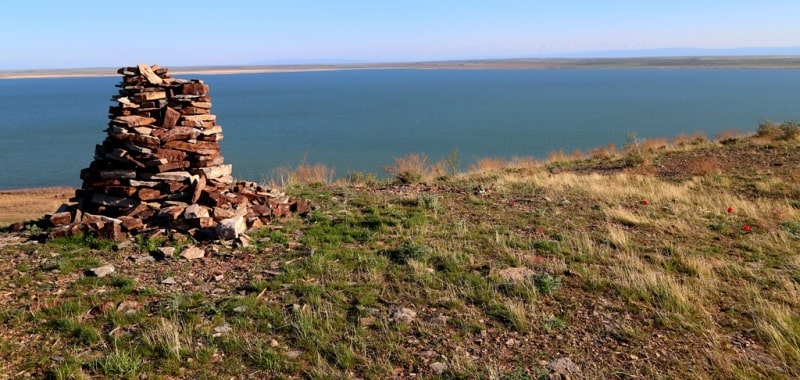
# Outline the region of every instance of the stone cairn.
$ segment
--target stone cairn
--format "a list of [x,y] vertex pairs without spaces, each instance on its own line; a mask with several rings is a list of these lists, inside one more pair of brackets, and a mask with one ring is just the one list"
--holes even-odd
[[81,171],[82,186],[71,200],[78,203],[71,206],[64,205],[48,219],[54,227],[50,236],[69,236],[90,233],[115,240],[122,240],[132,234],[145,233],[152,235],[173,231],[187,233],[198,240],[219,239],[246,239],[243,233],[250,228],[260,227],[274,219],[309,211],[308,203],[262,187],[252,182],[235,182],[232,177],[232,165],[224,165],[219,143],[223,137],[221,128],[212,112],[208,85],[199,80],[186,80],[169,77],[167,68],[140,64],[136,67],[119,68],[118,73],[124,77],[118,85],[120,93],[112,98],[117,104],[109,108],[109,125],[106,139],[95,148],[95,156],[89,167]]

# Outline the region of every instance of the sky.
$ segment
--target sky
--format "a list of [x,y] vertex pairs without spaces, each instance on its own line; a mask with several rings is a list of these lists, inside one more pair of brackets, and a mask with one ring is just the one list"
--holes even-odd
[[138,63],[157,63],[162,66],[369,62],[403,62],[466,59],[552,57],[576,55],[593,56],[610,51],[677,48],[726,49],[750,47],[800,47],[800,33],[796,18],[800,13],[800,0],[550,0],[546,1],[526,0],[309,0],[79,1],[26,0],[0,2],[0,70],[129,66]]

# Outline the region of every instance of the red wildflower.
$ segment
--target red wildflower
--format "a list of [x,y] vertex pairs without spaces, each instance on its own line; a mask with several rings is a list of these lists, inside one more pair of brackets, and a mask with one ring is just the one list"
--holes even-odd
[[733,209],[732,207],[728,207],[727,210],[728,213],[731,214],[732,214],[734,210]]
[[745,233],[749,233],[751,231],[751,227],[749,225],[745,225],[743,226],[743,230]]
[[642,199],[641,204],[646,206],[650,204],[649,203],[647,200],[643,200]]

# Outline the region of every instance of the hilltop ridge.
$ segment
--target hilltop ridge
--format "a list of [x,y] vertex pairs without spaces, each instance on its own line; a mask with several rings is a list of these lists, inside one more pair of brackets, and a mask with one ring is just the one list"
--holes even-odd
[[[199,246],[183,235],[162,235],[120,243],[89,237],[29,243],[48,227],[29,222],[21,234],[3,233],[0,248],[0,320],[4,325],[0,347],[0,373],[58,378],[165,376],[179,377],[386,378],[480,378],[513,379],[638,377],[653,378],[795,378],[800,375],[800,180],[800,128],[793,122],[778,124],[764,122],[752,136],[729,132],[712,141],[701,135],[682,135],[671,141],[631,137],[624,147],[607,146],[569,154],[554,152],[546,161],[485,159],[476,161],[465,174],[452,171],[457,157],[435,164],[408,154],[387,168],[397,177],[389,182],[361,175],[331,184],[323,166],[301,166],[287,170],[286,192],[311,201],[314,210],[305,218],[285,218],[277,226],[251,231],[252,243],[245,247],[218,243],[200,246],[205,258],[186,259],[180,253]],[[90,270],[111,264],[115,272],[104,277],[89,276]]]

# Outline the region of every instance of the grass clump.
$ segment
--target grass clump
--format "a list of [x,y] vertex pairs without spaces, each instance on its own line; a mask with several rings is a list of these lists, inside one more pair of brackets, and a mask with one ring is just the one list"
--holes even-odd
[[796,141],[800,135],[800,122],[794,120],[787,122],[777,123],[767,120],[759,124],[756,134],[757,137],[762,137],[780,141]]
[[269,343],[259,339],[246,339],[242,347],[242,353],[248,362],[254,365],[258,369],[272,372],[279,371],[286,369],[288,363],[285,356],[270,346]]
[[785,221],[780,223],[780,229],[793,238],[800,240],[800,223],[793,220]]
[[623,160],[627,166],[640,166],[648,164],[650,159],[651,159],[648,151],[643,142],[636,134],[631,132],[627,134],[626,142],[623,147],[624,151],[624,155]]
[[125,350],[117,349],[108,355],[95,359],[90,363],[90,367],[94,369],[99,374],[108,378],[131,379],[138,379],[140,375],[145,372],[144,361],[142,357],[134,352]]
[[302,162],[293,168],[285,167],[280,167],[273,170],[269,179],[267,182],[273,187],[279,187],[284,188],[299,185],[310,185],[329,184],[334,182],[335,174],[335,170],[321,163],[309,164]]
[[523,332],[528,328],[527,317],[523,305],[509,302],[504,303],[493,303],[488,306],[487,310],[487,314],[492,317],[505,324],[510,328],[518,332]]
[[533,282],[536,289],[540,294],[545,295],[550,295],[554,294],[561,285],[560,279],[549,274],[534,274],[533,277]]
[[430,255],[431,251],[430,247],[406,241],[400,244],[397,248],[385,251],[384,254],[390,258],[394,262],[400,264],[406,264],[410,260],[420,260]]
[[394,177],[401,183],[409,184],[422,182],[425,178],[426,174],[430,171],[429,160],[427,156],[418,154],[409,154],[409,155],[395,159],[393,164],[384,167],[383,170]]

